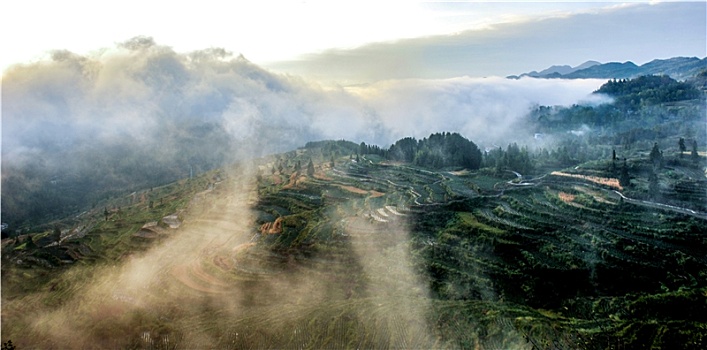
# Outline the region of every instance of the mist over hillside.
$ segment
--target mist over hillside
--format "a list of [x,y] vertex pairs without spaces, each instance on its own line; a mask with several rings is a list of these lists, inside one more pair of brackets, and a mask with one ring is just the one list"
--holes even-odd
[[2,140],[3,221],[17,222],[46,213],[56,212],[56,208],[79,210],[117,193],[161,184],[211,169],[241,159],[293,149],[313,140],[345,139],[386,146],[404,136],[422,137],[441,130],[459,132],[484,146],[499,144],[512,135],[514,139],[531,138],[529,132],[518,126],[534,105],[567,105],[594,98],[588,95],[602,83],[598,80],[554,81],[527,79],[512,81],[500,78],[477,79],[465,77],[441,80],[398,80],[353,87],[324,86],[293,76],[271,73],[240,56],[215,48],[180,54],[145,37],[137,37],[85,57],[66,51],[54,51],[50,59],[12,67],[3,75]]
[[704,233],[707,229],[705,70],[681,82],[664,75],[605,80],[471,78],[390,80],[355,86],[323,85],[294,76],[276,74],[219,48],[182,53],[141,36],[85,57],[57,50],[50,59],[11,68],[3,75],[2,182],[2,348],[80,348],[185,349],[303,348],[422,349],[669,348],[704,347],[707,286]]

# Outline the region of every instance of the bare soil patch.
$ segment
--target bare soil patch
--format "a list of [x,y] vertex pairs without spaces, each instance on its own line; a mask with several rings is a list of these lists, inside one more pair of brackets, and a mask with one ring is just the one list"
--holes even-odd
[[609,178],[577,174],[573,174],[556,171],[552,171],[551,175],[567,177],[582,179],[588,181],[622,190],[622,186],[620,184],[618,179],[614,178]]
[[369,193],[369,191],[365,190],[352,186],[337,185],[339,187],[350,192],[358,194],[365,195]]

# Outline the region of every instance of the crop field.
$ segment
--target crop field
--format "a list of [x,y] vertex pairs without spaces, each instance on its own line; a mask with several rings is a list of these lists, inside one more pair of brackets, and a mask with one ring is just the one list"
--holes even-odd
[[[67,235],[58,246],[32,250],[23,241],[3,242],[2,297],[2,339],[10,339],[20,348],[142,348],[147,349],[366,348],[395,349],[428,348],[521,349],[572,348],[595,349],[707,347],[707,237],[707,220],[669,208],[657,208],[618,194],[616,183],[594,173],[538,177],[520,182],[486,172],[435,171],[406,165],[352,160],[342,156],[332,165],[315,161],[314,176],[288,168],[263,175],[252,169],[272,169],[276,159],[264,159],[254,166],[209,173],[168,186],[121,198],[72,225],[84,227],[85,235]],[[288,164],[305,163],[311,153],[293,152]],[[178,228],[171,228],[164,217],[179,219]]]

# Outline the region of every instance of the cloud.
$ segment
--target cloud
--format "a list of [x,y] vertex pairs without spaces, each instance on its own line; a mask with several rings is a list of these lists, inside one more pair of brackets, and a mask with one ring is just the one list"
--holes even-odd
[[602,82],[595,80],[555,80],[475,78],[389,80],[356,87],[324,87],[294,76],[275,74],[261,68],[242,57],[234,57],[224,49],[210,49],[182,54],[154,43],[152,39],[139,37],[93,56],[81,56],[65,51],[54,52],[51,60],[15,67],[5,74],[3,90],[3,153],[11,163],[14,153],[34,148],[51,153],[74,152],[79,148],[121,144],[145,147],[175,146],[206,126],[229,137],[230,145],[215,145],[207,135],[195,140],[221,151],[224,146],[240,148],[240,156],[254,156],[293,149],[309,141],[323,139],[345,139],[387,145],[404,136],[423,137],[437,131],[457,131],[473,139],[495,142],[500,138],[512,138],[516,131],[511,127],[524,116],[532,105],[568,105],[587,98]]
[[[584,99],[602,83],[596,80],[554,80],[475,78],[389,80],[355,87],[326,87],[299,77],[273,73],[225,50],[214,48],[186,53],[178,53],[147,38],[139,37],[84,57],[67,51],[55,51],[50,59],[11,68],[3,75],[2,106],[2,138],[3,186],[11,186],[5,178],[26,179],[29,169],[41,169],[31,174],[37,191],[52,178],[72,179],[84,190],[78,196],[59,199],[74,201],[76,206],[100,200],[90,196],[103,188],[134,190],[186,177],[191,170],[204,171],[235,161],[295,149],[310,141],[326,139],[344,139],[387,147],[398,139],[408,136],[421,138],[440,131],[458,132],[482,146],[511,143],[527,137],[531,131],[522,127],[526,115],[533,105],[568,105]],[[6,203],[13,203],[18,212],[31,203],[8,199],[3,193],[3,214],[10,216],[13,211]]]
[[[59,50],[49,60],[13,67],[3,77],[2,101],[3,221],[26,216],[37,203],[25,200],[36,193],[56,193],[56,187],[44,192],[53,178],[72,196],[38,197],[56,207],[86,207],[98,199],[89,195],[112,189],[120,191],[145,189],[155,184],[149,181],[187,177],[192,166],[201,171],[236,160],[292,149],[316,139],[345,139],[387,146],[403,136],[427,137],[432,132],[457,131],[479,143],[505,143],[517,140],[528,131],[519,128],[533,104],[571,104],[585,98],[602,83],[596,80],[558,80],[475,78],[389,80],[355,87],[325,87],[298,77],[275,74],[225,50],[216,48],[180,54],[147,38],[137,38],[87,57]],[[159,324],[174,322],[175,329],[187,335],[189,349],[225,340],[190,326],[194,319],[183,315],[210,314],[211,307],[228,320],[243,320],[253,300],[270,299],[279,316],[284,307],[305,311],[342,291],[330,290],[320,276],[329,270],[303,270],[276,282],[229,289],[229,298],[223,298],[218,282],[193,285],[196,277],[206,275],[201,265],[204,253],[211,250],[229,257],[251,238],[255,217],[248,204],[255,195],[247,168],[237,169],[230,192],[204,202],[213,212],[206,211],[202,220],[190,220],[179,235],[145,253],[126,258],[119,266],[101,268],[84,288],[47,314],[29,316],[32,339],[81,347],[121,347],[104,341],[126,342],[135,333],[134,322],[141,322],[139,331],[174,334],[171,329],[160,330]],[[400,322],[424,325],[427,289],[411,267],[415,262],[406,248],[408,227],[403,223],[387,249],[372,251],[368,242],[352,238],[351,258],[360,264],[358,271],[373,282],[361,291],[377,297],[402,292],[398,303],[386,307],[379,319],[391,325]],[[218,295],[212,299],[182,292],[186,286]],[[285,318],[285,326],[295,328],[308,315]],[[234,323],[224,322],[218,325],[230,333]],[[399,278],[383,283],[392,270]],[[394,261],[400,265],[385,265],[384,261]],[[117,315],[136,315],[116,320]]]
[[554,64],[578,65],[588,60],[595,60],[603,62],[631,60],[640,65],[656,58],[668,58],[676,56],[704,56],[707,51],[705,28],[707,24],[705,2],[683,3],[635,4],[628,6],[611,6],[607,8],[532,20],[528,18],[490,26],[479,30],[462,31],[454,35],[440,35],[370,44],[351,49],[333,49],[301,56],[300,59],[268,64],[268,68],[323,80],[344,81],[349,85],[388,79],[427,78],[438,79],[468,75],[478,77],[498,75],[505,76],[544,68]]
[[407,136],[421,138],[438,131],[456,131],[478,143],[489,145],[507,143],[520,140],[531,135],[532,130],[523,129],[529,110],[535,105],[570,105],[589,98],[589,94],[604,82],[600,80],[585,80],[579,81],[531,79],[512,80],[500,78],[475,78],[463,77],[443,80],[401,80],[381,82],[361,88],[351,90],[363,99],[378,114],[380,126],[386,136],[381,138],[381,142],[398,139]]
[[[483,138],[495,143],[497,137],[511,137],[515,131],[508,129],[535,104],[566,105],[585,99],[602,82],[522,79],[516,81],[497,78],[474,78],[390,80],[356,87],[324,87],[294,76],[275,74],[225,50],[214,48],[182,54],[156,44],[151,38],[137,37],[91,56],[80,56],[67,51],[55,51],[50,60],[17,66],[7,71],[3,78],[3,154],[8,162],[13,162],[13,155],[27,149],[36,149],[50,153],[73,152],[84,147],[124,144],[144,147],[175,146],[206,126],[224,134],[242,150],[240,156],[255,156],[292,149],[312,140],[325,139],[345,139],[387,145],[404,136],[422,137],[437,131],[458,131],[472,138]],[[207,134],[199,142],[211,145]],[[212,145],[220,150],[225,145]]]

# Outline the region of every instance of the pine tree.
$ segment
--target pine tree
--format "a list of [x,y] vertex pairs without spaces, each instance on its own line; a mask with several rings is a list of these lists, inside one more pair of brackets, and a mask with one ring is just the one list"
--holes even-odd
[[367,154],[367,144],[366,146],[365,142],[361,142],[359,146],[359,153],[363,155]]
[[658,143],[656,142],[653,147],[649,155],[649,158],[655,169],[656,168],[661,168],[662,166],[662,154],[658,146]]
[[313,163],[311,159],[310,160],[307,166],[307,175],[311,177],[312,176],[314,175],[315,171]]
[[61,238],[61,231],[59,227],[57,226],[55,226],[52,233],[52,238],[57,242],[59,242]]
[[34,241],[33,237],[28,235],[26,239],[26,246],[27,248],[31,248],[33,249],[38,247]]
[[697,141],[695,140],[693,140],[692,146],[691,157],[692,161],[696,163],[697,163],[699,159],[699,155],[697,149]]
[[626,158],[624,158],[624,160],[619,179],[620,185],[623,187],[629,187],[630,185],[630,175],[629,175],[627,163]]
[[683,154],[686,150],[686,147],[684,138],[681,137],[679,140],[680,158],[683,158]]

